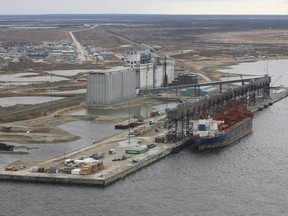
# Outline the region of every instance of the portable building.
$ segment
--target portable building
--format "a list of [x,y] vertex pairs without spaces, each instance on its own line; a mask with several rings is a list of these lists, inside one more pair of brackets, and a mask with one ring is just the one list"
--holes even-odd
[[39,167],[38,166],[34,166],[31,168],[31,172],[34,173],[38,172]]
[[71,174],[74,175],[80,175],[80,173],[81,169],[79,168],[71,170]]

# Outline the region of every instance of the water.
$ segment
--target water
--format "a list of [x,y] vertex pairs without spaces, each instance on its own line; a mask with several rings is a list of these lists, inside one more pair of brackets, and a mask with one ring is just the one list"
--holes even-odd
[[57,97],[39,96],[22,96],[18,97],[19,96],[15,97],[1,97],[0,100],[0,106],[5,107],[13,106],[17,104],[38,104],[48,102],[52,100],[54,100],[53,101],[62,99],[65,97]]
[[[0,201],[1,215],[51,215],[55,216],[66,215],[109,215],[125,215],[129,216],[140,215],[153,215],[168,216],[172,215],[197,216],[233,215],[238,216],[254,215],[269,216],[273,215],[282,216],[288,215],[287,203],[288,197],[288,156],[288,150],[287,145],[288,135],[286,131],[288,119],[288,97],[255,115],[253,122],[253,133],[244,138],[236,144],[219,149],[203,152],[194,152],[189,147],[177,154],[168,156],[164,159],[105,188],[77,186],[64,186],[56,185],[4,182],[0,182]],[[85,136],[91,134],[87,132]]]
[[277,60],[261,61],[249,63],[242,63],[238,65],[231,66],[231,68],[219,70],[222,72],[229,73],[233,74],[233,73],[249,75],[263,76],[267,74],[272,77],[271,78],[271,83],[274,87],[275,86],[283,85],[287,87],[288,85],[288,61],[287,59],[283,59],[281,60]]
[[287,111],[288,99],[285,99],[255,115],[253,133],[234,145],[211,151],[197,153],[188,148],[175,155],[171,155],[162,160],[147,167],[138,172],[127,177],[106,188],[36,184],[0,182],[1,215],[98,215],[188,215],[206,216],[225,215],[287,215],[288,185],[287,159],[288,151],[287,145],[288,133],[282,133],[288,119]]
[[67,78],[55,76],[39,76],[39,74],[37,73],[20,73],[16,74],[12,74],[4,75],[0,75],[0,81],[7,84],[7,82],[14,82],[13,84],[17,83],[19,84],[24,83],[43,82],[57,82],[65,80],[70,80]]
[[104,109],[99,108],[95,109],[86,109],[72,113],[72,115],[94,115],[111,116],[119,118],[127,118],[129,114],[129,109],[130,111],[131,116],[138,116],[149,117],[150,113],[151,112],[155,111],[159,111],[161,113],[165,113],[165,109],[168,108],[172,108],[170,109],[176,108],[178,103],[174,102],[162,102],[156,101],[156,102],[144,104],[145,105],[138,105],[134,106],[132,103],[130,109],[126,107],[122,108],[114,109]]
[[[60,143],[40,144],[34,143],[36,144],[25,144],[25,146],[38,147],[40,148],[30,149],[29,154],[19,155],[0,154],[0,167],[3,167],[8,164],[14,162],[12,161],[20,160],[24,161],[29,160],[46,160],[56,156],[60,156],[65,154],[79,149],[91,145],[94,141],[100,140],[104,138],[122,132],[114,129],[114,125],[110,123],[96,123],[85,121],[75,121],[60,126],[58,127],[62,129],[80,137],[80,139],[72,142],[66,143],[68,142]],[[9,143],[17,146],[22,144],[13,143]],[[23,151],[21,148],[19,151]]]
[[75,76],[81,73],[84,74],[86,74],[90,72],[91,71],[93,71],[93,69],[77,69],[75,70],[57,70],[47,71],[48,73],[52,73],[53,75],[57,75],[61,76],[70,77]]

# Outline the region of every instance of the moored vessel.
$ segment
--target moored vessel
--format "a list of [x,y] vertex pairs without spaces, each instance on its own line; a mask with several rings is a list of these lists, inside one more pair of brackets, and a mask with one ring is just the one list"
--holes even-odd
[[201,118],[197,120],[192,121],[190,132],[190,136],[192,141],[193,147],[199,150],[209,149],[214,148],[225,146],[230,144],[238,140],[252,132],[253,113],[247,109],[247,100],[242,100],[237,102],[236,101],[232,101],[228,104],[220,111],[218,115],[214,115],[213,117],[208,116],[205,118]]
[[14,145],[9,145],[4,143],[0,143],[0,151],[13,151],[14,147]]

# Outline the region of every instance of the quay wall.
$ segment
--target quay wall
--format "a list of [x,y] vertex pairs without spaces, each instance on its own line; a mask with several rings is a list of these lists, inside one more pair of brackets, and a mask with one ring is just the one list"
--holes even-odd
[[171,148],[168,148],[154,155],[149,156],[138,163],[134,164],[130,167],[126,167],[122,170],[115,174],[110,177],[101,179],[89,178],[91,176],[77,176],[67,175],[51,174],[50,173],[48,177],[47,174],[37,173],[20,174],[12,172],[6,174],[2,173],[0,175],[0,181],[11,181],[20,182],[43,183],[58,184],[71,185],[94,186],[98,186],[102,187],[106,186],[135,172],[165,157],[170,154],[173,149],[172,145]]
[[129,168],[122,171],[117,174],[110,177],[105,180],[105,186],[110,184],[133,173],[140,170],[141,169],[163,158],[170,154],[172,150],[173,149],[169,148],[156,155],[151,156],[142,161],[141,161],[137,164],[134,165]]
[[84,178],[74,178],[70,176],[52,176],[55,174],[51,174],[51,176],[41,176],[40,174],[36,175],[24,175],[13,173],[14,174],[9,173],[11,174],[0,174],[0,181],[8,181],[21,182],[42,183],[57,184],[74,185],[78,185],[99,186],[103,186],[105,185],[103,180],[92,179]]

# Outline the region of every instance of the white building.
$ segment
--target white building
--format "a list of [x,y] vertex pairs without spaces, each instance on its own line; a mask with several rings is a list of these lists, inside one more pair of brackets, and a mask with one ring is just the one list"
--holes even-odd
[[161,87],[165,85],[165,74],[167,78],[167,84],[171,83],[174,79],[175,69],[175,62],[171,60],[160,60],[160,58],[156,59],[152,59],[152,55],[150,50],[144,50],[140,51],[130,51],[126,58],[126,66],[128,66],[135,69],[136,73],[136,83],[137,89],[150,89],[158,87]]

